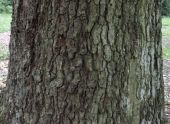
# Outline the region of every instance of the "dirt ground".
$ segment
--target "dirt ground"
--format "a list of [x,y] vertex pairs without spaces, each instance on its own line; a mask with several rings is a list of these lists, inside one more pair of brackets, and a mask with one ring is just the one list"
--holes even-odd
[[[6,82],[5,84],[8,72],[8,60],[3,60],[1,61],[0,62],[0,90],[6,86]],[[10,32],[6,32],[4,33],[0,33],[0,43],[4,44],[5,48],[7,46],[8,47],[9,46],[10,36]]]
[[6,86],[6,82],[5,84],[8,72],[8,60],[3,60],[5,61],[0,61],[0,90]]
[[164,96],[165,100],[165,111],[166,119],[167,117],[169,124],[170,122],[170,60],[164,60],[163,64],[164,66],[163,67],[163,71],[164,85],[164,90],[165,98]]
[[[163,74],[164,80],[165,92],[164,90],[165,94],[165,113],[166,117],[169,121],[170,124],[170,60],[165,60],[164,58],[163,65]],[[8,60],[2,60],[4,61],[0,61],[0,90],[6,86],[6,80],[8,72]],[[9,45],[10,37],[10,32],[6,32],[4,33],[0,33],[0,42],[8,46]],[[170,49],[170,37],[163,37],[163,42],[162,46]]]
[[10,37],[10,32],[6,32],[4,33],[0,33],[0,43],[2,43],[6,45],[9,45]]

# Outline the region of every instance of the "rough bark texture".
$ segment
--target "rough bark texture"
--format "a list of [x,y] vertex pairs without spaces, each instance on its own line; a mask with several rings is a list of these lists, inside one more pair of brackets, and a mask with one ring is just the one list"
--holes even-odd
[[10,59],[8,81],[7,86],[6,123],[9,124],[163,124],[163,108],[164,102],[162,72],[161,43],[161,22],[160,13],[161,0],[14,0],[14,4],[10,48]]

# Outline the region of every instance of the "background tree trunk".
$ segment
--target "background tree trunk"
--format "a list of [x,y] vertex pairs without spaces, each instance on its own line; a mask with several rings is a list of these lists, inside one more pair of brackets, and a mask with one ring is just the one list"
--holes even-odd
[[163,124],[164,104],[161,49],[161,14],[160,9],[162,0],[68,0],[13,0],[13,14],[10,49],[10,59],[8,80],[7,87],[6,124]]

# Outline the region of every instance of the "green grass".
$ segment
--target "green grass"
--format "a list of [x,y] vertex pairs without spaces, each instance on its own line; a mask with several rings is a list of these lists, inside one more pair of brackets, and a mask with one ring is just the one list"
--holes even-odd
[[[10,27],[11,22],[10,24],[11,20],[11,14],[0,13],[0,33],[1,33],[5,32],[10,31],[10,30],[11,25]],[[9,54],[8,45],[7,47],[4,43],[3,45],[0,41],[0,60],[3,60],[8,59],[9,55]]]
[[170,57],[170,48],[163,48],[163,57],[164,59],[168,59],[169,61]]
[[170,37],[170,18],[166,17],[163,17],[162,20],[162,35],[168,37]]
[[165,26],[170,26],[170,17],[163,17],[162,20],[162,25]]
[[[169,37],[170,40],[170,17],[163,17],[162,20],[162,33],[163,37]],[[163,58],[166,59],[170,59],[170,46],[166,46],[166,48],[163,48]]]
[[11,22],[10,24],[11,20],[11,14],[7,14],[1,13],[0,16],[0,33],[4,32],[9,31],[11,26],[10,27]]

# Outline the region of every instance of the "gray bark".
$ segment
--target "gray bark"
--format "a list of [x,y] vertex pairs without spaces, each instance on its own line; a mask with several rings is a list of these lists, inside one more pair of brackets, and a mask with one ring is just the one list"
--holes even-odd
[[14,4],[10,48],[10,54],[9,75],[8,75],[5,123],[10,124],[163,124],[164,106],[163,84],[162,75],[161,30],[161,14],[160,10],[161,4],[161,0],[50,0],[13,0]]

